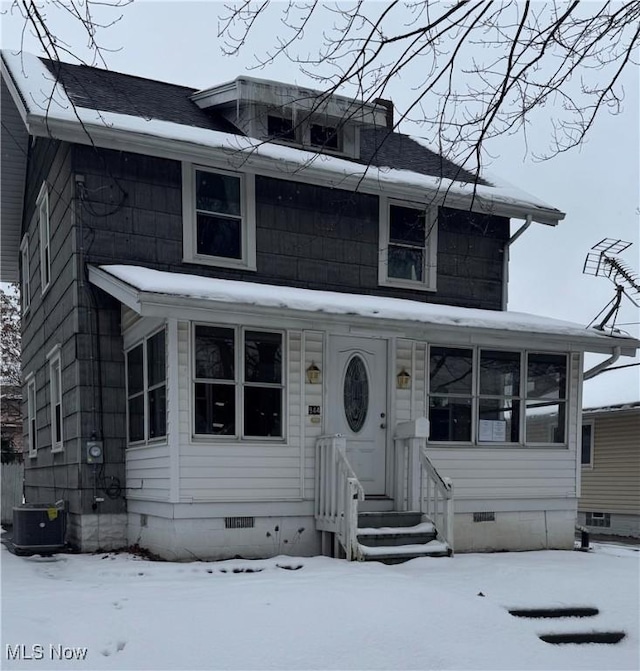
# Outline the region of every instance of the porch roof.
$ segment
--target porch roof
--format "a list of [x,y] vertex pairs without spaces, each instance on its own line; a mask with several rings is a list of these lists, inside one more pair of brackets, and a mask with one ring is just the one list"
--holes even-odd
[[289,317],[327,321],[332,320],[359,326],[378,325],[382,328],[407,329],[429,326],[440,331],[472,331],[502,338],[535,337],[537,341],[542,337],[563,345],[593,352],[610,352],[619,348],[622,355],[633,356],[640,345],[640,341],[623,334],[611,335],[570,322],[523,313],[465,308],[393,298],[280,286],[162,271],[131,265],[106,265],[89,269],[89,280],[142,316],[171,316],[182,318],[179,310],[218,309],[225,314],[230,312],[229,306],[234,306],[233,313],[250,312],[280,318]]

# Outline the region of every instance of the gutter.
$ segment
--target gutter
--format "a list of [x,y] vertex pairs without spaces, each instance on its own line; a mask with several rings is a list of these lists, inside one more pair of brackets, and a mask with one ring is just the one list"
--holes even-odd
[[596,376],[602,372],[606,369],[612,364],[618,361],[621,355],[621,347],[617,345],[613,350],[612,356],[587,371],[583,373],[583,381],[588,380]]
[[505,243],[503,251],[503,270],[502,293],[502,310],[507,311],[508,297],[509,265],[510,255],[510,247],[529,227],[532,223],[533,219],[531,214],[527,214],[526,217],[525,224],[515,232],[513,236]]

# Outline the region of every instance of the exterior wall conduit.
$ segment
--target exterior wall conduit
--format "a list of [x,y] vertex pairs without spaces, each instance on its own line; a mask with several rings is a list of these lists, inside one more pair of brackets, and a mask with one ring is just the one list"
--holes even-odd
[[502,311],[507,310],[508,298],[508,292],[510,247],[529,227],[532,223],[532,215],[526,215],[526,220],[523,226],[517,230],[505,244],[503,252],[503,268],[502,291]]

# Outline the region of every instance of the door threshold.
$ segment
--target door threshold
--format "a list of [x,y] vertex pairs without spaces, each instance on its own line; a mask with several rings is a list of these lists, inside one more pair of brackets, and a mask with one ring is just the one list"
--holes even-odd
[[393,511],[395,503],[393,499],[385,495],[365,495],[365,500],[359,504],[358,508],[360,512],[386,512]]

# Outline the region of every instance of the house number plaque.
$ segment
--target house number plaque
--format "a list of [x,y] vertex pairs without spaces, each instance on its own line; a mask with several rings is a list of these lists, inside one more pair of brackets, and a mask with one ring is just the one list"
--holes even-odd
[[308,415],[315,416],[319,416],[321,413],[321,406],[317,405],[309,405],[308,408]]

